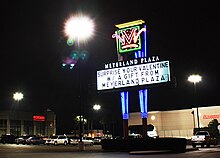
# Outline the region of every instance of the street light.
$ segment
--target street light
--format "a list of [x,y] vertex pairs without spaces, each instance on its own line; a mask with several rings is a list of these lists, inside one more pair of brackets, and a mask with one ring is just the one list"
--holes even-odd
[[[97,104],[96,104],[94,105],[93,106],[93,110],[97,112],[101,109],[101,105]],[[91,122],[91,128],[93,131],[93,119]],[[93,118],[94,118],[94,117],[93,116]]]
[[[66,21],[64,25],[64,31],[69,40],[77,40],[77,52],[80,52],[79,48],[79,44],[81,41],[82,40],[84,41],[90,37],[91,37],[94,31],[94,25],[93,21],[89,18],[85,16],[81,15],[77,15],[79,16],[72,16],[68,19]],[[82,94],[82,80],[80,77],[80,68],[79,70],[79,74],[80,98],[80,141],[79,148],[80,150],[84,150],[84,144],[82,141],[83,132],[82,123],[82,109],[83,103]],[[85,53],[81,52],[79,55],[78,53],[79,59],[83,60],[84,56]]]
[[[15,100],[17,103],[22,100],[24,96],[23,97],[23,93],[19,92],[15,92],[13,95],[14,102]],[[18,122],[18,113],[14,116],[17,117],[16,119],[17,119],[16,129],[17,133],[17,137],[19,135],[19,131],[18,130],[19,126]]]
[[197,82],[198,84],[201,80],[202,82],[202,77],[199,75],[191,75],[188,77],[188,81],[194,83],[195,86]]
[[[194,87],[194,94],[196,98],[196,87],[197,89],[196,84],[202,81],[202,77],[199,75],[192,74],[194,75],[190,75],[188,78],[188,81],[192,83],[193,83]],[[197,107],[197,117],[198,129],[200,129],[199,116],[198,105]]]
[[71,39],[77,39],[78,42],[82,40],[85,40],[92,36],[94,31],[94,25],[93,21],[89,18],[85,16],[81,15],[77,16],[71,16],[65,23],[64,30],[67,37]]
[[94,106],[93,104],[93,110],[97,111],[101,109],[101,106],[99,104],[95,104]]
[[13,95],[13,99],[16,101],[18,101],[18,102],[23,99],[23,93],[19,92],[15,92]]

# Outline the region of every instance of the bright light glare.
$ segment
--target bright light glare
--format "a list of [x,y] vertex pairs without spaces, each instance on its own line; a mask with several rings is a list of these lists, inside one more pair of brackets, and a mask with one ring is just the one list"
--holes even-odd
[[188,81],[194,83],[195,84],[201,81],[202,81],[202,77],[199,75],[191,75],[188,77]]
[[151,117],[151,120],[155,120],[156,118],[153,114]]
[[14,100],[19,101],[23,99],[23,94],[21,92],[17,92],[13,94],[13,98]]
[[88,38],[93,34],[94,30],[94,24],[92,20],[87,17],[82,16],[76,17],[73,16],[69,18],[65,23],[64,29],[65,33],[69,38],[74,39],[80,40],[84,40]]
[[96,103],[93,107],[94,110],[100,110],[101,108],[101,106],[97,104]]

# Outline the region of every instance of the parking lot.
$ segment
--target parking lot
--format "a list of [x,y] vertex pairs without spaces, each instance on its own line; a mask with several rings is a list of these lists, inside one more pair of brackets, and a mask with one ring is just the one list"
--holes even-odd
[[0,144],[0,157],[3,158],[40,158],[63,158],[61,157],[70,158],[124,158],[144,158],[148,157],[157,158],[161,158],[169,156],[169,158],[193,158],[202,156],[204,158],[213,157],[217,157],[219,156],[220,148],[219,146],[214,147],[214,146],[209,147],[211,148],[202,148],[194,149],[190,146],[187,146],[187,149],[185,153],[173,153],[169,151],[145,151],[119,152],[115,152],[111,151],[111,152],[104,151],[101,149],[101,145],[86,146],[84,151],[79,151],[79,147],[78,146],[68,145],[67,146],[61,145],[56,146],[52,145],[25,145],[19,144],[21,145],[13,144]]

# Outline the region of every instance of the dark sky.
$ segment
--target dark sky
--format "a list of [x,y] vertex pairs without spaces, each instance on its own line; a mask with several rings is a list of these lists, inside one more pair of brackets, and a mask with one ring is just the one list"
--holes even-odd
[[[156,0],[138,0],[134,1],[128,0],[112,1],[94,0],[39,0],[31,1],[23,0],[15,1],[11,0],[1,4],[0,9],[1,24],[0,27],[1,35],[0,82],[0,109],[10,109],[13,105],[12,94],[16,91],[22,91],[24,94],[24,98],[16,109],[24,110],[39,111],[49,108],[57,114],[58,127],[58,131],[64,128],[69,129],[72,125],[71,118],[79,113],[79,72],[81,72],[81,77],[80,79],[83,83],[85,91],[83,97],[85,114],[91,115],[92,111],[91,109],[93,104],[98,103],[102,105],[102,114],[108,116],[113,116],[116,118],[121,118],[120,100],[118,92],[112,93],[97,94],[89,92],[86,85],[96,83],[96,69],[106,63],[117,60],[115,41],[111,36],[115,30],[115,24],[127,22],[134,20],[141,19],[146,21],[148,32],[148,47],[149,55],[157,55],[172,62],[173,72],[177,82],[176,87],[160,88],[150,89],[149,98],[149,110],[157,110],[178,109],[194,107],[193,94],[193,85],[187,81],[188,76],[193,73],[201,74],[203,81],[197,85],[197,100],[196,104],[200,106],[217,105],[220,103],[219,90],[220,86],[218,81],[220,76],[219,63],[220,23],[219,21],[220,17],[218,5],[213,1],[200,1],[196,2],[182,0],[178,1],[172,0],[168,1]],[[74,15],[80,12],[87,15],[94,20],[95,26],[95,35],[84,44],[79,47],[89,52],[89,57],[87,61],[81,65],[75,66],[73,70],[63,69],[61,65],[63,57],[68,56],[73,48],[66,45],[66,38],[63,32],[64,22],[70,15]],[[136,92],[132,90],[130,110],[133,111],[138,111],[138,104]]]

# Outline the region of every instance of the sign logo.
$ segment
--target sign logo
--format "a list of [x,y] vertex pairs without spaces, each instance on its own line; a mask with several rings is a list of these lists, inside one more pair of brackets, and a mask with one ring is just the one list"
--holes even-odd
[[220,115],[218,114],[205,114],[207,115],[203,115],[203,119],[216,119],[220,117]]
[[34,115],[33,118],[34,121],[38,121],[43,122],[45,121],[45,116],[38,115]]
[[146,28],[140,28],[140,26],[132,26],[132,27],[121,29],[115,32],[112,36],[112,38],[116,38],[116,41],[119,54],[120,53],[125,53],[125,52],[141,50],[141,33],[146,31]]

